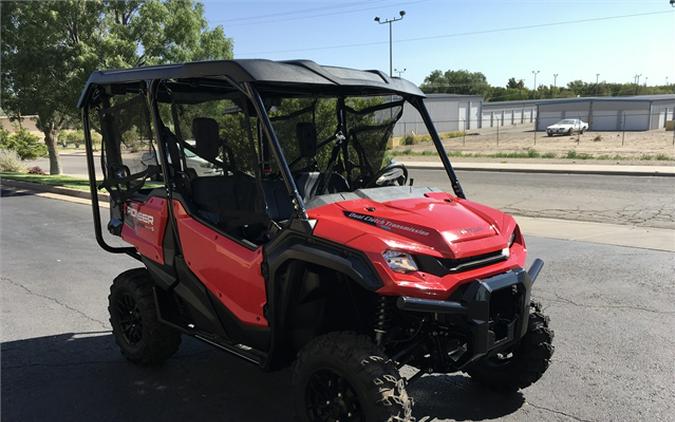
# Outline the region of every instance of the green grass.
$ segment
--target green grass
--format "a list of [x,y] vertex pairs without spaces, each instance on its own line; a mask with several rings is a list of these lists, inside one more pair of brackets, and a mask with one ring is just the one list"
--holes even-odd
[[0,179],[4,179],[36,183],[86,191],[89,191],[89,183],[88,179],[78,178],[61,175],[40,175],[20,173],[14,173],[0,172]]

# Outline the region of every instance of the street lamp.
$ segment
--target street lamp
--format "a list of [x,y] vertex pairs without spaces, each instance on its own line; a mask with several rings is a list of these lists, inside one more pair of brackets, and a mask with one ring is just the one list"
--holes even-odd
[[599,75],[601,74],[597,73],[596,74],[596,80],[595,84],[597,85],[599,81]]
[[553,87],[556,88],[557,86],[557,78],[559,74],[558,73],[554,73],[556,74],[553,74],[554,80]]
[[389,65],[390,71],[389,73],[390,77],[393,77],[393,49],[392,42],[393,44],[392,35],[392,26],[393,22],[402,20],[406,13],[404,10],[400,10],[398,18],[394,18],[383,20],[379,17],[375,16],[374,21],[380,24],[389,24]]
[[537,74],[541,72],[538,70],[534,71],[534,70],[531,72],[534,76],[534,85],[533,89],[536,90],[537,88],[536,80],[537,78]]
[[402,70],[396,69],[394,69],[394,72],[398,73],[398,77],[401,78],[402,74],[406,72],[407,68],[403,68]]

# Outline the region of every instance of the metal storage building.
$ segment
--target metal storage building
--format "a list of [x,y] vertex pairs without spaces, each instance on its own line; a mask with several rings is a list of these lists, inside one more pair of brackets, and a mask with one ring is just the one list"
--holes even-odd
[[[444,132],[470,129],[475,128],[479,122],[479,118],[482,102],[482,97],[477,95],[434,94],[428,94],[424,101],[438,132]],[[401,118],[397,123],[394,129],[394,136],[402,136],[413,133],[418,134],[428,134],[425,126],[417,110],[408,104],[406,104]]]
[[664,128],[667,120],[673,119],[673,114],[675,110],[675,94],[666,94],[664,95],[650,95],[623,97],[590,97],[544,100],[539,100],[537,107],[537,130],[542,131],[548,126],[564,118],[579,118],[589,123],[589,130],[596,131],[644,131],[654,129]]
[[480,123],[482,128],[487,128],[501,126],[512,126],[524,124],[531,124],[536,120],[538,100],[512,100],[514,101],[484,102],[482,105],[481,119]]

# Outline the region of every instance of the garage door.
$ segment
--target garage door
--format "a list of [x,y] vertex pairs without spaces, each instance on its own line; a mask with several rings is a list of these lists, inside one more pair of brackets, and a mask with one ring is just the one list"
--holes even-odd
[[649,122],[649,115],[645,111],[639,110],[634,111],[624,111],[624,122],[623,126],[625,130],[630,131],[641,131],[648,130]]
[[593,113],[593,117],[591,126],[591,130],[598,131],[614,131],[619,130],[619,124],[618,113],[615,111],[598,111]]

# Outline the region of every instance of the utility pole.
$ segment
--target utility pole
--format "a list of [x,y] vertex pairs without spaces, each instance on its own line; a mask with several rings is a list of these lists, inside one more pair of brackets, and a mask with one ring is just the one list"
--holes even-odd
[[398,77],[401,78],[402,74],[406,72],[407,68],[403,68],[402,70],[396,69],[393,70],[395,71],[393,72],[398,73]]
[[393,46],[392,29],[392,25],[394,22],[402,20],[406,13],[404,10],[400,10],[398,18],[394,18],[383,20],[376,16],[374,19],[374,21],[380,24],[389,24],[389,76],[393,78]]
[[534,71],[534,70],[531,72],[534,76],[534,85],[533,90],[537,91],[537,84],[536,82],[537,78],[537,74],[541,72],[538,70]]
[[557,78],[559,74],[558,73],[554,73],[556,74],[553,74],[554,79],[553,86],[555,89],[557,86]]
[[635,94],[636,96],[639,91],[639,80],[642,75],[643,74],[636,74],[634,75],[635,79],[635,82],[634,80],[635,86]]

